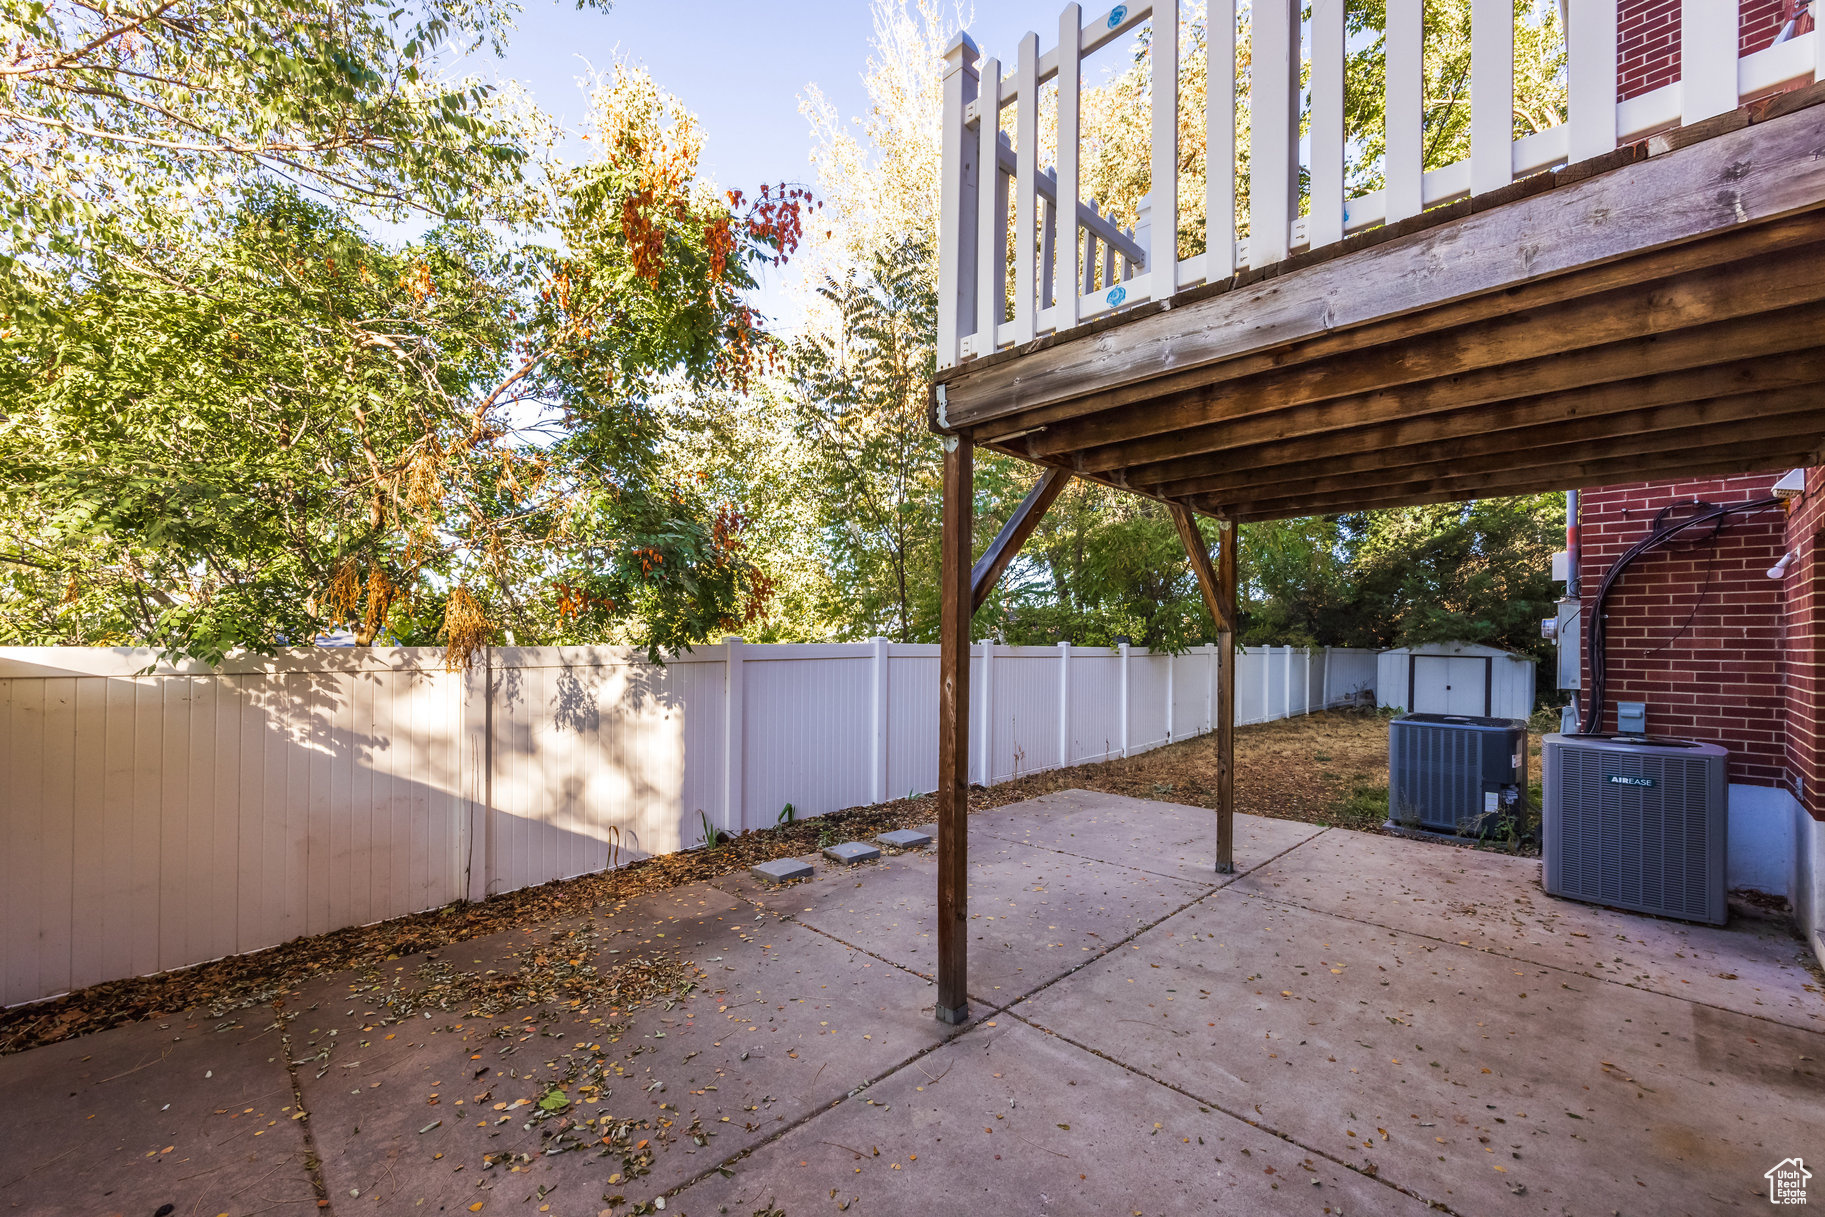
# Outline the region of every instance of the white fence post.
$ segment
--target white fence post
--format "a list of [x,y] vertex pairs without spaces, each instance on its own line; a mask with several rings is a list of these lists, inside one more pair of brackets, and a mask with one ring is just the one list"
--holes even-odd
[[725,636],[725,765],[724,770],[723,829],[732,832],[741,832],[744,820],[743,793],[743,763],[745,747],[743,656],[744,641],[740,636]]
[[1261,693],[1262,691],[1261,721],[1270,721],[1273,717],[1271,698],[1271,662],[1273,647],[1264,645],[1260,650]]
[[1321,710],[1329,710],[1331,698],[1332,654],[1333,648],[1327,645],[1324,649],[1321,682]]
[[489,833],[492,801],[492,710],[494,674],[494,647],[483,648],[484,663],[480,669],[471,666],[462,673],[463,728],[464,732],[462,763],[468,772],[468,822],[464,853],[466,875],[454,888],[474,903],[485,899],[492,861]]
[[1119,696],[1121,720],[1120,727],[1120,744],[1121,754],[1125,759],[1130,754],[1130,724],[1131,720],[1130,705],[1130,644],[1122,641],[1119,645],[1119,659],[1120,689]]
[[[981,712],[979,782],[985,789],[993,783],[992,751],[993,747],[994,677],[993,661],[994,655],[994,641],[986,638],[982,644],[982,661],[979,685],[981,692]],[[972,688],[977,687],[979,682],[972,682]]]
[[886,638],[877,636],[872,639],[873,715],[873,736],[871,786],[871,800],[878,804],[887,800],[890,701],[889,674],[890,644]]
[[1288,644],[1282,650],[1283,702],[1282,718],[1290,718],[1293,714],[1291,697],[1292,685],[1292,656],[1293,648]]
[[1059,764],[1062,769],[1071,765],[1070,689],[1070,641],[1066,640],[1059,643],[1060,655],[1059,680]]
[[1207,733],[1214,729],[1215,700],[1217,689],[1218,658],[1215,644],[1208,643],[1203,646],[1206,654],[1206,703],[1202,731]]
[[1168,652],[1167,676],[1165,690],[1165,723],[1166,739],[1169,743],[1173,741],[1175,724],[1174,713],[1175,691],[1176,654]]

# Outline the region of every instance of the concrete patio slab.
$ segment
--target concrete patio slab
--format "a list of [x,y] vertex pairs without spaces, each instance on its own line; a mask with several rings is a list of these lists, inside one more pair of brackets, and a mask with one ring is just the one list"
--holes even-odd
[[1012,1020],[1000,1019],[950,1043],[731,1166],[732,1176],[713,1175],[671,1199],[666,1211],[688,1217],[782,1211],[794,1215],[843,1211],[853,1217],[894,1217],[914,1213],[1071,1214],[1419,1214],[1426,1206],[1397,1190],[1200,1105],[1196,1101]]
[[1825,1031],[1825,1004],[1803,986],[1810,982],[1806,948],[1782,923],[1738,916],[1726,927],[1705,926],[1632,914],[1548,896],[1540,885],[1540,861],[1432,843],[1333,829],[1289,857],[1239,879],[1237,889],[1453,943],[1461,943],[1536,963]]
[[6,1149],[0,1171],[0,1211],[44,1215],[151,1214],[167,1205],[182,1214],[315,1214],[318,1202],[308,1167],[305,1135],[268,1007],[256,1007],[224,1020],[199,1012],[125,1026],[0,1059],[0,1145]]
[[1716,1213],[1755,1203],[1763,1172],[1788,1155],[1825,1152],[1825,1036],[1748,1016],[1263,898],[1230,886],[1016,1008],[1012,1013],[1325,1154],[1403,1185],[1458,1213]]
[[[1211,890],[1148,872],[1005,841],[984,840],[980,849],[973,840],[969,880],[970,918],[970,992],[977,1002],[996,1009],[1057,978],[1140,929]],[[887,858],[863,872],[844,872],[786,891],[746,888],[760,905],[926,977],[936,974],[935,890],[937,861],[933,855],[908,854]]]
[[[690,885],[690,899],[669,902],[698,912],[652,920],[654,902],[643,899],[623,910],[645,926],[605,940],[659,945],[660,932],[701,970],[697,990],[675,1005],[624,1012],[531,1005],[490,1020],[455,1011],[393,1025],[390,1043],[362,1033],[376,1007],[347,1005],[349,993],[311,1013],[306,1049],[336,1029],[341,1043],[324,1076],[302,1075],[331,1197],[371,1196],[377,1211],[464,1210],[471,1204],[550,1198],[565,1212],[595,1212],[617,1195],[627,1203],[648,1201],[956,1033],[931,1018],[929,983],[802,926],[792,925],[706,885]],[[612,1122],[638,1122],[612,1153],[600,1145],[595,1122],[612,1115]],[[586,1147],[550,1157],[548,1136],[566,1121]],[[569,1104],[559,1120],[536,1120],[539,1100],[557,1086]]]
[[[1214,874],[1216,815],[1210,809],[1127,797],[1095,791],[1069,790],[974,814],[970,820],[973,853],[978,837],[989,836],[1167,875],[1195,883],[1214,883],[1228,878]],[[1234,818],[1235,834],[1234,858],[1239,872],[1253,868],[1323,831],[1318,825],[1239,814]]]

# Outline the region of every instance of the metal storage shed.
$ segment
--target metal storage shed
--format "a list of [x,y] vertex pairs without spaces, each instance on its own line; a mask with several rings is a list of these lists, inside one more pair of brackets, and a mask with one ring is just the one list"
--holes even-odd
[[1491,647],[1466,643],[1432,643],[1383,651],[1378,657],[1377,704],[1414,712],[1525,719],[1532,714],[1535,691],[1535,659]]

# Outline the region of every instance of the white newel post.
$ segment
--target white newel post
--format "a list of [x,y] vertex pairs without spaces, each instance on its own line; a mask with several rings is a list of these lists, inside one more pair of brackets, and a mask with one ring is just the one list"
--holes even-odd
[[1120,691],[1119,696],[1121,720],[1120,727],[1120,746],[1121,754],[1125,759],[1130,753],[1130,676],[1131,672],[1130,657],[1130,643],[1123,642],[1119,646]]
[[1070,641],[1060,641],[1059,688],[1059,725],[1058,729],[1059,763],[1060,768],[1070,767],[1071,761],[1070,695]]
[[960,32],[948,47],[944,56],[941,150],[940,254],[936,360],[939,367],[952,367],[960,360],[962,335],[975,330],[976,220],[977,141],[969,137],[964,110],[978,98],[977,47],[967,35]]
[[725,641],[725,759],[723,813],[723,828],[731,833],[742,831],[744,815],[743,800],[743,756],[745,749],[743,659],[744,640],[738,636],[726,636]]
[[888,640],[879,636],[872,638],[873,712],[873,736],[871,793],[872,801],[878,804],[887,801],[889,730],[889,664],[890,652]]
[[985,788],[992,784],[993,712],[994,674],[993,670],[994,644],[993,639],[985,639],[982,644],[982,662],[979,682],[972,681],[972,692],[979,688],[981,692],[981,715],[978,772],[978,783]]

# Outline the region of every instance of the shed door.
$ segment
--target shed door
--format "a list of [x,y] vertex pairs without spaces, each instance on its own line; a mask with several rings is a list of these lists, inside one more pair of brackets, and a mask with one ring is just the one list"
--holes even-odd
[[1417,655],[1413,657],[1413,712],[1483,716],[1486,712],[1489,662],[1481,657]]

